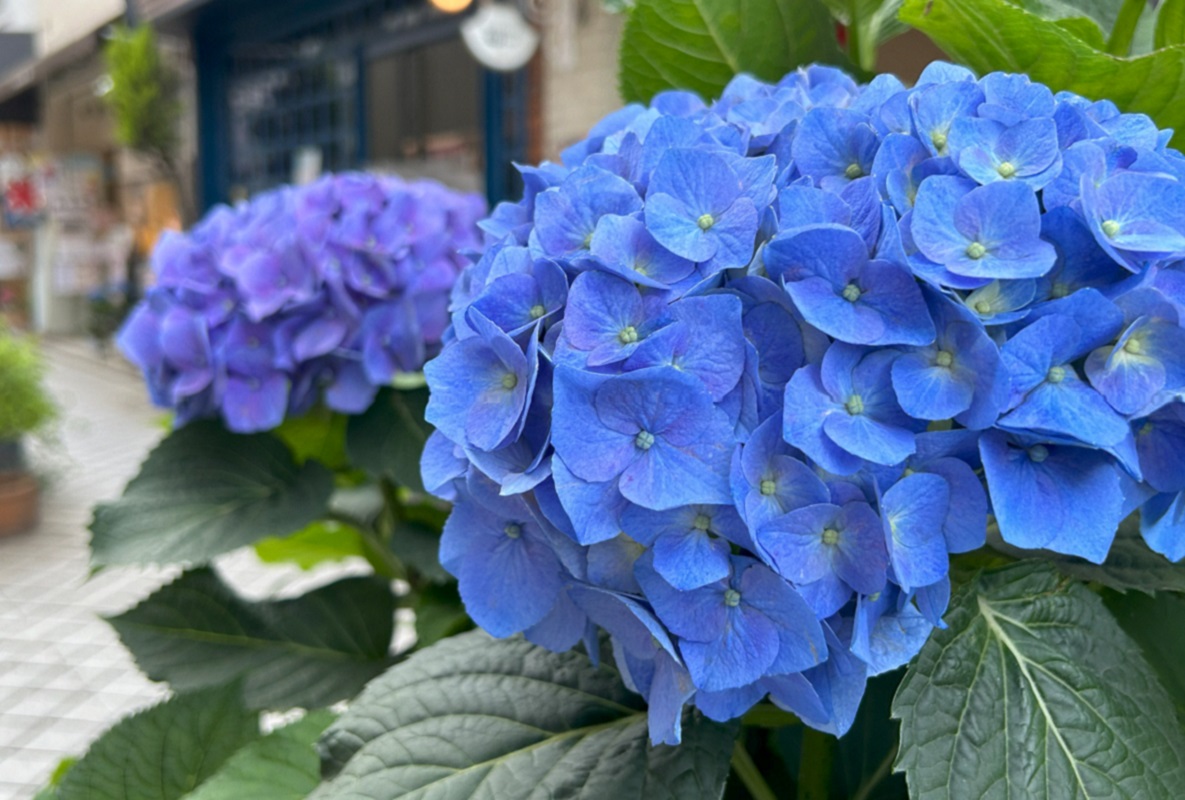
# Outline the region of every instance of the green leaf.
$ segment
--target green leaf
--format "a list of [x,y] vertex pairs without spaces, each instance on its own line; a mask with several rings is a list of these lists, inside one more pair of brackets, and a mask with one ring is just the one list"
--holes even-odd
[[870,70],[875,68],[877,46],[908,29],[898,21],[897,16],[902,0],[823,0],[835,17],[847,27],[849,56],[863,69]]
[[324,513],[332,488],[332,475],[315,461],[298,466],[282,442],[268,434],[235,435],[215,422],[198,422],[173,432],[150,453],[139,474],[130,482],[120,500],[97,506],[91,528],[92,563],[96,566],[154,563],[205,563],[213,557],[266,538],[300,530]]
[[1078,38],[1091,47],[1100,50],[1104,50],[1106,46],[1104,33],[1097,23],[1087,17],[1070,17],[1058,20],[1056,24],[1073,34]]
[[1156,672],[1162,685],[1173,700],[1179,719],[1185,722],[1185,636],[1181,635],[1185,627],[1185,597],[1169,593],[1161,593],[1153,596],[1107,592],[1103,596],[1106,605],[1122,628],[1138,643],[1145,657]]
[[322,563],[339,561],[352,556],[365,557],[360,533],[350,525],[334,521],[318,521],[298,532],[283,538],[270,537],[255,544],[255,552],[264,563],[295,563],[302,569],[308,570]]
[[120,721],[92,744],[86,755],[69,769],[57,791],[59,800],[174,800],[183,797],[215,773],[233,753],[259,736],[257,714],[244,709],[239,698],[239,686],[229,686],[178,696]]
[[520,639],[494,640],[480,631],[453,637],[415,655],[370,684],[321,740],[323,774],[333,779],[311,796],[319,800],[340,798],[461,800],[476,797],[510,800],[544,797],[596,800],[718,800],[723,792],[737,726],[712,723],[689,711],[683,722],[683,742],[679,747],[649,746],[644,702],[624,687],[616,671],[606,666],[593,670],[586,655],[576,652],[554,654]]
[[1080,583],[1063,578],[1048,564],[1025,562],[994,572],[985,572],[958,592],[946,617],[949,628],[934,633],[911,666],[893,704],[893,716],[901,720],[901,750],[896,767],[905,771],[913,800],[961,800],[984,797],[1131,798],[1162,800],[1176,799],[1185,776],[1185,745],[1167,694],[1133,642],[1104,607],[1101,599]]
[[299,720],[245,746],[229,758],[218,772],[195,791],[185,796],[185,800],[302,800],[320,783],[319,759],[315,747],[316,740],[335,717],[330,711],[318,711],[308,714]]
[[71,756],[62,759],[55,768],[46,786],[41,789],[34,797],[33,800],[59,800],[58,788],[64,779],[69,770],[79,760],[75,757]]
[[451,577],[439,563],[439,551],[441,535],[447,512],[426,503],[414,506],[405,506],[400,509],[401,518],[397,522],[389,543],[390,550],[405,564],[412,567],[424,577],[438,583],[452,581]]
[[1147,0],[1123,0],[1115,24],[1107,41],[1107,49],[1110,53],[1121,56],[1130,54],[1132,41],[1144,10],[1148,5]]
[[639,0],[626,23],[620,47],[619,82],[622,97],[629,102],[648,102],[656,93],[673,88],[696,91],[705,98],[715,98],[734,75],[743,71],[774,82],[796,67],[813,62],[843,63],[829,13],[819,0]]
[[1119,14],[1121,0],[1009,0],[1012,4],[1048,20],[1063,20],[1076,17],[1090,19],[1102,30],[1110,31],[1115,25]]
[[1185,0],[1163,0],[1156,21],[1154,37],[1154,47],[1158,49],[1175,45],[1185,44]]
[[416,647],[425,648],[445,638],[473,628],[473,622],[466,613],[455,582],[443,584],[429,584],[417,591],[414,597],[415,626],[417,638]]
[[1034,80],[1047,84],[1052,90],[1071,90],[1094,100],[1111,99],[1124,111],[1148,113],[1160,126],[1177,129],[1174,146],[1185,145],[1185,46],[1170,47],[1137,57],[1126,58],[1105,53],[1087,43],[1074,32],[1002,0],[905,0],[900,19],[924,32],[946,53],[979,73],[1001,70],[1026,73]]
[[318,406],[301,416],[293,418],[287,418],[273,431],[290,449],[299,463],[315,459],[333,470],[341,470],[349,467],[345,444],[346,431],[349,417],[322,406]]
[[423,418],[428,399],[428,390],[424,385],[413,388],[386,388],[380,391],[376,400],[364,414],[349,418],[346,439],[347,453],[352,463],[376,477],[384,478],[417,491],[423,491],[419,465],[420,457],[432,428]]
[[1140,534],[1138,516],[1134,515],[1122,522],[1104,564],[1095,564],[1084,559],[1046,551],[1022,550],[997,540],[991,542],[992,547],[1019,559],[1036,558],[1047,561],[1065,574],[1087,582],[1094,582],[1122,592],[1133,590],[1150,593],[1166,590],[1185,592],[1185,563],[1174,563],[1149,548]]
[[166,681],[178,692],[243,680],[243,699],[251,708],[319,707],[350,697],[389,665],[388,649],[392,635],[395,601],[386,581],[373,577],[346,578],[290,600],[249,602],[236,597],[209,568],[189,571],[125,613],[107,618],[142,669],[152,680]]

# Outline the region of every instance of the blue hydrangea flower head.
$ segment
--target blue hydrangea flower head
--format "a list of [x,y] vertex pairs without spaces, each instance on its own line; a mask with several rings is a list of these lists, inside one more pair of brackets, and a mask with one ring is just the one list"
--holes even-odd
[[[455,504],[444,559],[476,621],[498,636],[519,632],[544,646],[567,649],[593,624],[608,632],[625,682],[648,698],[653,741],[677,742],[681,711],[690,704],[715,721],[733,719],[766,698],[818,729],[841,735],[853,723],[868,678],[908,663],[941,620],[951,596],[950,557],[995,541],[1103,561],[1122,520],[1137,509],[1148,546],[1174,560],[1185,557],[1185,164],[1151,120],[1001,72],[979,78],[962,67],[936,63],[910,88],[888,75],[862,87],[834,68],[806,67],[770,84],[739,75],[714,102],[676,91],[610,114],[556,163],[524,168],[524,199],[499,205],[483,223],[484,251],[452,291],[449,342],[427,368],[436,432],[423,458],[425,485]],[[139,334],[170,311],[153,303],[129,323],[129,347],[144,364],[158,364],[162,345]],[[311,333],[303,319],[291,335],[315,351],[337,335],[332,325]],[[169,366],[183,387],[200,387],[207,376],[200,363]],[[252,355],[236,344],[236,374],[263,381]],[[178,319],[178,339],[201,341],[203,323]],[[381,364],[403,357],[397,344],[370,344]]]
[[[166,232],[151,256],[155,283],[117,335],[119,347],[143,372],[154,404],[175,409],[177,425],[202,417],[220,417],[229,430],[243,433],[269,430],[320,402],[343,413],[360,413],[370,405],[379,387],[390,384],[396,374],[417,372],[440,350],[449,320],[449,296],[469,253],[479,247],[483,238],[477,224],[485,209],[481,199],[431,182],[405,182],[395,177],[345,174],[323,178],[312,185],[271,190],[235,207],[216,206],[189,233]],[[553,265],[517,279],[530,282],[534,293],[505,285],[486,311],[500,325],[540,304],[551,314],[562,306],[568,284]]]

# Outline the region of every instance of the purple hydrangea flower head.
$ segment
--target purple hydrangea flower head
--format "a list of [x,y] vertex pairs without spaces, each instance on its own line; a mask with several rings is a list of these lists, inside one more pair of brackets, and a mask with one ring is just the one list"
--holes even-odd
[[[155,283],[118,334],[119,347],[143,371],[154,404],[177,410],[176,424],[203,417],[220,417],[230,430],[243,433],[269,430],[320,402],[341,413],[360,413],[369,406],[379,387],[389,384],[397,373],[416,373],[440,350],[449,319],[449,295],[467,259],[460,254],[480,248],[482,237],[477,224],[485,210],[482,200],[430,182],[357,174],[326,176],[310,186],[275,189],[237,207],[215,207],[187,233],[164,233],[151,258]],[[566,281],[541,278],[537,292],[554,312],[563,301]]]
[[[444,558],[477,622],[498,636],[519,632],[547,647],[569,648],[591,624],[608,631],[625,682],[649,699],[652,740],[677,742],[681,709],[690,704],[714,720],[733,719],[766,698],[818,729],[841,735],[852,723],[868,678],[908,663],[941,620],[951,597],[950,557],[998,541],[1103,562],[1122,519],[1138,508],[1148,547],[1176,561],[1185,553],[1185,163],[1150,120],[1000,72],[979,78],[961,67],[934,63],[911,89],[885,75],[862,87],[834,68],[806,67],[771,85],[740,75],[714,103],[677,91],[609,115],[556,163],[524,168],[524,199],[502,204],[482,223],[485,250],[452,291],[449,343],[427,368],[436,431],[423,459],[425,485],[456,504]],[[138,333],[169,312],[157,302],[129,324],[129,347],[147,368],[199,386],[205,375],[197,363],[162,365],[161,348]],[[393,334],[374,360],[402,353]]]

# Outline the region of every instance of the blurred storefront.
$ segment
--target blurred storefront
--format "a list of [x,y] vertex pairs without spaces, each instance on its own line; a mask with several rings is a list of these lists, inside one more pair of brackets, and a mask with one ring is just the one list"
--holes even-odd
[[[0,271],[0,312],[10,323],[48,333],[81,333],[90,326],[94,299],[122,289],[140,218],[130,211],[160,179],[117,145],[113,123],[102,97],[106,76],[101,50],[107,25],[124,17],[125,0],[0,0],[0,83]],[[18,36],[28,41],[16,59],[8,56],[5,47]]]
[[[455,187],[485,192],[493,200],[515,191],[517,177],[510,162],[537,158],[543,141],[539,135],[540,61],[537,56],[521,69],[503,73],[482,67],[462,41],[461,28],[482,4],[443,0],[435,5],[424,0],[205,0],[139,0],[139,14],[163,30],[190,35],[197,75],[200,141],[199,195],[203,206],[244,197],[282,182],[301,181],[321,171],[362,168],[435,178]],[[437,6],[462,8],[451,14]]]
[[[78,333],[88,329],[97,299],[119,291],[130,265],[147,254],[162,229],[182,225],[178,192],[153,164],[119,147],[106,103],[102,45],[113,23],[151,23],[181,83],[181,193],[201,210],[284,183],[308,181],[323,171],[366,169],[434,178],[454,187],[481,192],[494,202],[522,190],[514,164],[555,158],[563,147],[580,138],[599,117],[616,107],[616,44],[623,19],[605,10],[601,0],[45,0],[0,0],[0,314],[45,332]],[[535,39],[520,62],[504,59],[516,32],[492,23],[480,29],[485,45],[474,47],[475,20],[495,7]],[[485,66],[473,53],[485,52]]]

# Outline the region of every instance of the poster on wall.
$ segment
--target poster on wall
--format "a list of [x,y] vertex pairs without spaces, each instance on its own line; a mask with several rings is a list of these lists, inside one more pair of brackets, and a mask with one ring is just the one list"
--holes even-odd
[[0,155],[0,205],[6,227],[13,229],[24,229],[34,227],[44,219],[45,212],[44,197],[44,167],[27,154],[10,152]]
[[103,165],[98,157],[87,154],[75,154],[60,158],[48,165],[45,174],[45,206],[48,214],[65,227],[89,226],[95,213],[101,204],[103,183]]

